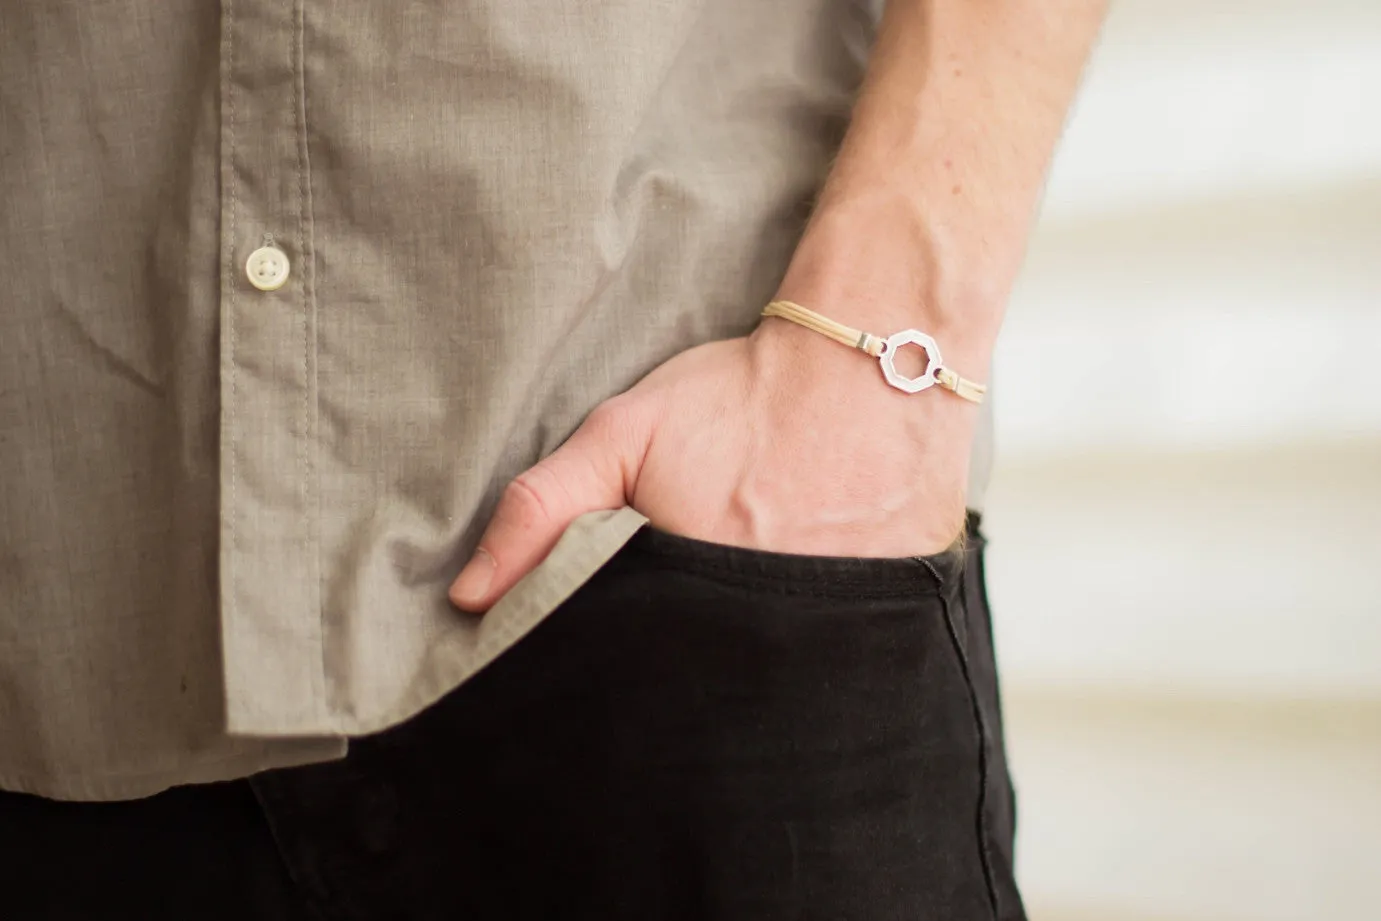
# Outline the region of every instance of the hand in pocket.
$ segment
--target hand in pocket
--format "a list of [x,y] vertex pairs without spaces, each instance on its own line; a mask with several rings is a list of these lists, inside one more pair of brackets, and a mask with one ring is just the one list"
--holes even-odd
[[631,505],[664,531],[728,545],[783,552],[836,556],[897,557],[934,554],[951,545],[962,529],[966,478],[976,412],[972,406],[936,389],[910,396],[885,385],[874,362],[809,331],[771,319],[749,337],[705,344],[672,358],[626,393],[601,404],[563,446],[515,479],[505,491],[475,554],[452,585],[450,597],[462,610],[484,611],[545,557],[570,522],[585,512]]

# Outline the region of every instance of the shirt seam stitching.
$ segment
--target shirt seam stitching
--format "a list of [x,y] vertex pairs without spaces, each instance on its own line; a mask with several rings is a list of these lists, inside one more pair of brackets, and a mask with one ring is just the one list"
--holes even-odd
[[235,256],[234,234],[237,222],[236,129],[234,50],[234,22],[235,4],[232,0],[225,5],[225,91],[227,111],[225,181],[228,187],[229,222],[222,230],[225,249],[222,289],[225,332],[224,355],[224,370],[227,380],[228,399],[223,402],[222,451],[228,472],[229,508],[221,510],[223,529],[230,553],[223,551],[218,555],[221,569],[219,597],[222,617],[222,648],[221,652],[222,684],[227,698],[230,692],[229,667],[225,644],[236,609],[233,567],[239,552],[238,505],[237,493],[238,473],[235,450],[237,378],[235,356],[236,340],[235,317],[236,313]]
[[309,583],[312,587],[312,604],[316,611],[316,642],[319,663],[314,675],[314,707],[323,718],[329,715],[330,706],[327,698],[327,652],[320,580],[319,543],[316,539],[317,512],[312,481],[314,467],[311,450],[316,431],[313,416],[316,371],[312,356],[314,338],[313,309],[314,283],[312,235],[313,231],[310,191],[310,164],[306,140],[306,94],[304,41],[305,25],[304,3],[300,0],[294,4],[291,55],[294,65],[294,103],[296,120],[298,165],[297,178],[298,241],[303,274],[302,281],[303,390],[302,429],[299,445],[299,459],[304,520],[302,537],[304,559],[310,560]]

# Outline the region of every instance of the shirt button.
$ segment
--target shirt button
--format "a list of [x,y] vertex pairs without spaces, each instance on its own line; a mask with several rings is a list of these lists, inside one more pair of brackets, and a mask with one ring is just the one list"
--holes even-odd
[[278,289],[286,283],[290,270],[289,260],[285,252],[275,246],[263,246],[251,253],[246,263],[246,274],[251,284],[259,290],[270,291]]

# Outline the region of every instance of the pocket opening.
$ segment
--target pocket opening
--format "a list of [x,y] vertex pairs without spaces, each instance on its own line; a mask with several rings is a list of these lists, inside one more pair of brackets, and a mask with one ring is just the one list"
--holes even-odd
[[892,558],[831,556],[785,553],[732,546],[678,535],[646,525],[625,546],[625,554],[643,566],[653,565],[733,584],[766,588],[788,594],[807,594],[825,597],[886,598],[941,594],[961,581],[964,554],[948,550],[929,556]]

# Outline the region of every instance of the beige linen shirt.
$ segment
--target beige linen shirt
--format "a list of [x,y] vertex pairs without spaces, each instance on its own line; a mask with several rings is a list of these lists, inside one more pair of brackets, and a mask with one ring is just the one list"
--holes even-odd
[[[747,333],[781,277],[845,124],[876,23],[877,3],[848,0],[259,0],[6,0],[0,7],[0,737],[0,787],[68,799],[114,799],[343,755],[348,736],[380,730],[415,714],[504,652],[611,556],[644,520],[630,509],[580,518],[545,563],[482,618],[456,612],[445,594],[507,480],[561,443],[592,407],[691,345]],[[287,280],[272,291],[250,276],[248,256],[269,241],[286,259]],[[987,442],[978,445],[972,505],[986,476]]]

